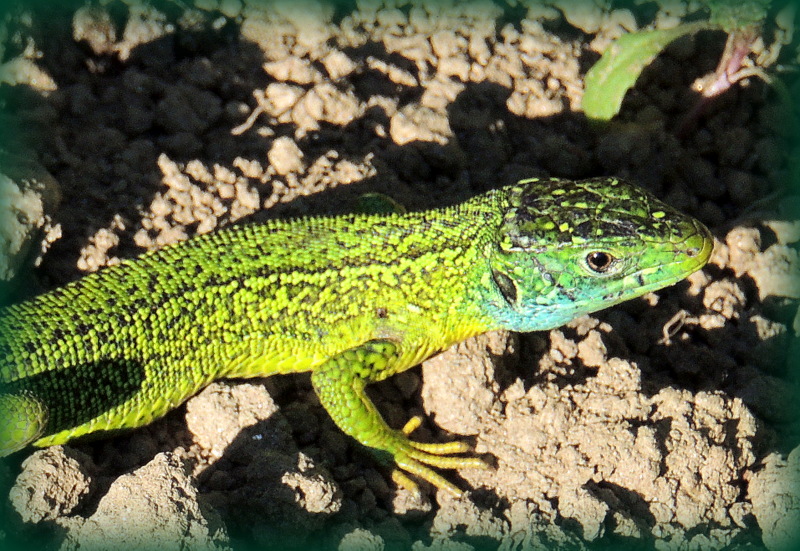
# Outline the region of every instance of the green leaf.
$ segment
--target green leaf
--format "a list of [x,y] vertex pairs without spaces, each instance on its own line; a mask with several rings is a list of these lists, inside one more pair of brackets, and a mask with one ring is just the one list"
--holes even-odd
[[625,94],[634,84],[642,71],[669,43],[682,36],[713,27],[709,22],[702,21],[694,23],[681,25],[672,29],[645,31],[623,35],[608,47],[601,58],[588,72],[585,79],[585,88],[582,104],[583,111],[589,119],[604,121],[609,120],[618,113]]

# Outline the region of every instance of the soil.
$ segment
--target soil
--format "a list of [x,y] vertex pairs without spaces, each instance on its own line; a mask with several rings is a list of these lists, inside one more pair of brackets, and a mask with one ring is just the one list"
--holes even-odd
[[[518,335],[499,331],[469,340],[369,390],[390,425],[400,427],[414,414],[426,418],[414,437],[437,442],[467,438],[493,468],[443,473],[467,492],[460,499],[422,484],[422,498],[394,485],[373,459],[332,424],[303,374],[242,382],[220,380],[151,426],[107,439],[19,452],[0,466],[3,489],[1,542],[53,549],[241,549],[253,545],[269,549],[592,549],[615,545],[646,549],[788,549],[800,539],[799,379],[789,360],[797,355],[800,221],[786,208],[798,201],[789,187],[792,118],[797,116],[762,79],[747,79],[710,103],[687,127],[685,118],[699,100],[690,84],[715,69],[726,35],[708,32],[680,39],[655,60],[628,94],[619,116],[609,125],[591,125],[580,113],[584,74],[610,41],[627,31],[673,24],[688,8],[681,2],[665,2],[646,14],[533,4],[360,2],[347,6],[206,0],[157,6],[117,0],[79,7],[26,8],[14,13],[4,44],[5,117],[20,129],[10,149],[36,159],[60,184],[61,206],[52,213],[34,276],[24,278],[21,293],[36,294],[158,247],[239,222],[353,211],[363,193],[380,191],[412,210],[447,205],[526,177],[617,175],[635,182],[711,227],[717,243],[709,266],[670,288],[546,332]],[[799,97],[798,80],[786,79],[790,94]]]

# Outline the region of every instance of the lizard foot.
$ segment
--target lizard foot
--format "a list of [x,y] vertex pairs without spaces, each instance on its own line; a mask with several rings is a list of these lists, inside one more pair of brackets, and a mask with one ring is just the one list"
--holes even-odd
[[472,451],[471,446],[464,441],[456,441],[445,443],[423,443],[410,440],[407,437],[422,424],[422,416],[415,416],[409,420],[397,435],[397,439],[393,442],[392,453],[396,467],[392,473],[392,478],[395,483],[407,489],[419,497],[420,493],[418,484],[411,479],[408,474],[414,475],[428,482],[436,487],[447,491],[457,497],[464,493],[460,489],[437,472],[432,468],[449,469],[471,468],[486,469],[490,466],[482,459],[475,457],[452,457],[452,455]]
[[419,495],[419,490],[408,475],[413,475],[457,496],[463,493],[433,469],[488,468],[487,464],[477,457],[452,457],[472,450],[466,442],[426,443],[412,441],[408,437],[422,422],[421,417],[414,417],[400,430],[394,430],[387,425],[364,391],[366,384],[383,379],[392,369],[399,356],[397,344],[387,340],[374,340],[334,355],[312,372],[312,385],[323,406],[337,425],[346,433],[373,450],[377,458],[385,465],[394,467],[393,480]]

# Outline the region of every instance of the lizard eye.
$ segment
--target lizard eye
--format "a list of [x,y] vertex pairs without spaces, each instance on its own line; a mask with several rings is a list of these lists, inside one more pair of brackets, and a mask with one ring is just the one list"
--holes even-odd
[[615,260],[613,256],[608,253],[601,251],[593,251],[586,256],[586,263],[591,270],[598,273],[605,273]]

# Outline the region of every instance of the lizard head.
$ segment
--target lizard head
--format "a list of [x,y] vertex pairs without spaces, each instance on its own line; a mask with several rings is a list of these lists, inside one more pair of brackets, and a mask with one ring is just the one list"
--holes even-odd
[[598,178],[575,182],[556,179],[529,179],[505,189],[507,202],[502,223],[489,252],[491,273],[486,282],[491,291],[489,300],[495,319],[499,318],[504,328],[521,331],[544,330],[559,326],[575,318],[674,284],[705,265],[713,249],[713,239],[708,229],[695,219],[680,213],[639,188],[614,178]]

